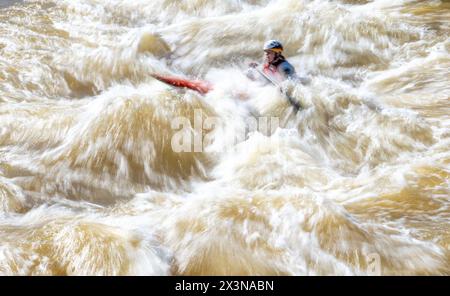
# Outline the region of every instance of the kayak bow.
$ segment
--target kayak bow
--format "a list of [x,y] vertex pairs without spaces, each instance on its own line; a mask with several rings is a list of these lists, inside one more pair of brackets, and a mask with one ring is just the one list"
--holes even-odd
[[154,74],[151,76],[160,81],[170,85],[172,86],[191,89],[196,91],[202,94],[206,94],[213,89],[212,85],[208,82],[207,81],[195,80],[189,80],[182,78],[170,76],[163,76],[156,74]]

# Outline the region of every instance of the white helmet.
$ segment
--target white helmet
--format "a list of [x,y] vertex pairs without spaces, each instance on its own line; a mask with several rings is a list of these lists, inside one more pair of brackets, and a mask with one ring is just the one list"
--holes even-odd
[[264,51],[268,50],[272,50],[278,52],[279,52],[283,51],[283,47],[281,43],[282,42],[280,42],[276,40],[270,40],[266,42],[263,47]]

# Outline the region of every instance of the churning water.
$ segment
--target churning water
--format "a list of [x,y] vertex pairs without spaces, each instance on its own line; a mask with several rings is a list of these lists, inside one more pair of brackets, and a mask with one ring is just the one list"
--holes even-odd
[[[450,1],[278,0],[140,0],[47,0],[1,1],[0,7],[0,274],[47,275],[359,275],[369,274],[398,275],[450,274]],[[309,83],[284,86],[305,108],[296,114],[276,88],[248,80],[244,74],[249,62],[262,59],[262,44],[269,39],[282,40],[286,57]],[[204,96],[191,91],[173,89],[150,77],[153,72],[205,79],[214,84],[214,90]],[[264,129],[262,122],[277,123]]]

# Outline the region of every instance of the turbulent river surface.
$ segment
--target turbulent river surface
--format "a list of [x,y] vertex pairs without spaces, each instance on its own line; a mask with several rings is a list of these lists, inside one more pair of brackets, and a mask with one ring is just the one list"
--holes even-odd
[[[0,1],[0,275],[450,275],[450,1],[215,0],[57,0]],[[250,61],[262,61],[262,46],[268,38],[283,41],[285,54],[305,83],[284,82],[282,87],[304,107],[296,114],[277,88],[247,79],[245,72]],[[207,94],[172,88],[150,77],[154,73],[208,80],[215,88]]]

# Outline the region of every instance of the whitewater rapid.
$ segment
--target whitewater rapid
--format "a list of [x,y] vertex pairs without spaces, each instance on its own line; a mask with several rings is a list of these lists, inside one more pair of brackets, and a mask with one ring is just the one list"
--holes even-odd
[[[169,0],[29,0],[0,4],[0,275],[450,275],[450,1],[421,1],[229,0]],[[262,61],[262,46],[267,39],[278,39],[284,43],[285,55],[307,82],[303,84],[283,83],[284,87],[304,108],[296,113],[276,88],[249,80],[245,74],[249,61]],[[150,77],[155,73],[203,79],[215,85],[207,95],[173,88]]]

